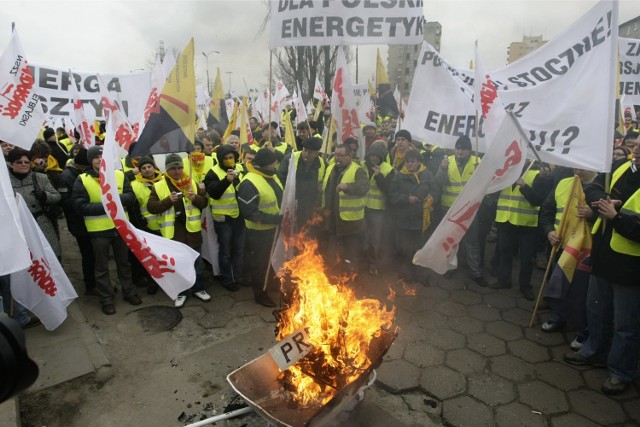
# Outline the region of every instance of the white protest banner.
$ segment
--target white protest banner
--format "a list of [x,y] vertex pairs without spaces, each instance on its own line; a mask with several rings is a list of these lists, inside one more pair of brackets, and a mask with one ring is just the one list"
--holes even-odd
[[110,110],[102,160],[100,166],[100,182],[102,197],[102,203],[106,212],[113,221],[116,229],[124,241],[149,274],[171,299],[176,299],[179,293],[190,288],[195,281],[195,272],[194,263],[199,254],[185,244],[139,230],[129,222],[117,191],[115,168],[119,162],[118,151],[122,150],[128,153],[130,145],[133,141],[131,132],[122,112],[113,101],[106,99],[107,104],[117,107]]
[[296,173],[297,165],[300,153],[292,153],[289,164],[286,185],[284,189],[280,210],[280,214],[283,217],[281,226],[278,233],[270,261],[274,271],[278,274],[284,263],[292,259],[294,246],[292,239],[296,231],[296,211],[297,205],[296,194]]
[[443,274],[457,267],[457,260],[456,255],[459,244],[469,228],[480,206],[485,194],[496,192],[514,183],[520,175],[526,158],[526,144],[519,132],[514,117],[506,114],[489,149],[474,173],[423,248],[414,254],[413,263],[429,268],[439,274]]
[[[564,166],[603,171],[609,171],[611,163],[617,55],[618,49],[617,36],[618,2],[601,1],[559,36],[521,59],[501,69],[488,72],[499,92],[506,109],[513,111],[543,161]],[[473,106],[473,72],[452,67],[428,44],[424,43],[413,85],[404,124],[417,139],[451,149],[459,136],[466,135],[474,140],[475,114]],[[487,150],[483,127],[480,123],[480,151]]]
[[619,38],[620,60],[620,95],[624,100],[626,105],[640,105],[640,39]]
[[201,233],[203,241],[201,248],[201,255],[203,259],[210,263],[212,267],[212,272],[214,276],[220,275],[219,256],[219,243],[210,209],[206,208],[202,213],[201,218],[201,222],[202,228]]
[[42,111],[42,106],[39,100],[38,89],[35,85],[34,77],[26,58],[18,34],[14,31],[9,45],[0,57],[0,139],[28,150],[30,149],[41,128],[45,117]]
[[90,146],[95,145],[95,136],[96,130],[93,124],[87,120],[83,104],[80,99],[80,96],[75,85],[71,85],[71,102],[73,107],[71,117],[75,125],[75,128],[78,132],[80,136],[80,141],[87,150]]
[[[331,112],[336,124],[337,143],[340,144],[349,138],[354,138],[359,141],[362,141],[362,136],[356,101],[354,96],[347,63],[342,46],[338,49],[336,64],[336,71],[333,83],[333,88],[331,104]],[[360,159],[364,159],[364,154],[365,144],[360,143],[359,146],[359,151],[358,155]]]
[[423,30],[425,21],[422,0],[287,0],[270,0],[271,38],[270,47],[329,45],[396,44],[417,44],[423,40]]
[[11,274],[11,291],[13,298],[32,312],[38,317],[47,330],[55,330],[67,317],[66,307],[78,296],[47,240],[26,204],[20,195],[17,195],[17,204],[30,254],[30,262],[28,268]]
[[98,80],[99,73],[107,86],[108,91],[118,95],[113,97],[121,102],[125,114],[132,120],[136,120],[143,115],[144,108],[151,89],[151,73],[147,71],[139,71],[127,73],[107,73],[60,69],[48,66],[29,64],[34,77],[37,91],[46,117],[69,117],[73,110],[73,95],[71,91],[71,75],[76,86],[87,119],[90,123],[97,119],[104,119]]
[[0,165],[0,233],[3,237],[0,241],[0,275],[4,275],[27,268],[31,263],[29,251],[22,228],[15,197],[8,172],[8,167],[4,161],[4,165]]

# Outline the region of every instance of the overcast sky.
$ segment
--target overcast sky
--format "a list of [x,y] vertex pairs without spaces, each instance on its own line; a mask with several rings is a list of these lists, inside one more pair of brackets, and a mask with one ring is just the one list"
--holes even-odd
[[[65,69],[102,72],[125,72],[146,68],[161,39],[167,48],[181,50],[192,36],[195,40],[197,77],[206,84],[206,61],[202,52],[220,51],[209,55],[209,70],[213,79],[216,65],[221,68],[225,90],[231,81],[232,89],[245,94],[245,81],[249,88],[263,88],[268,84],[269,56],[268,44],[269,28],[262,34],[256,34],[268,10],[265,0],[153,1],[144,0],[128,1],[35,1],[29,0],[13,1],[1,0],[0,5],[0,49],[4,49],[10,39],[11,23],[15,22],[29,62]],[[442,26],[441,54],[454,65],[467,66],[474,55],[474,40],[478,39],[485,67],[490,69],[505,65],[507,47],[511,41],[520,41],[523,35],[543,35],[546,40],[550,40],[596,4],[597,0],[511,0],[493,1],[471,0],[424,0],[424,13],[428,21],[438,21]],[[360,82],[374,73],[376,48],[381,47],[386,60],[386,46],[361,46],[359,54]],[[640,0],[621,0],[619,22],[622,23],[640,15]],[[352,64],[352,80],[356,68]]]

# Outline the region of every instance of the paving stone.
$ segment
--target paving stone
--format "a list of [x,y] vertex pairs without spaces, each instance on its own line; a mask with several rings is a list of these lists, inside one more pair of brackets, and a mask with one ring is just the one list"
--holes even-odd
[[496,321],[501,319],[500,312],[498,309],[489,306],[485,304],[479,304],[469,307],[468,307],[467,311],[469,315],[483,322]]
[[552,427],[574,427],[578,426],[583,427],[598,427],[598,425],[585,418],[581,416],[576,414],[571,413],[552,418],[551,423]]
[[507,321],[518,326],[527,326],[530,320],[531,312],[527,311],[520,308],[512,308],[502,312],[502,318]]
[[422,313],[428,310],[432,309],[433,304],[426,303],[423,299],[415,297],[398,297],[395,302],[396,304],[412,314]]
[[447,323],[447,325],[449,328],[454,330],[465,335],[469,335],[478,333],[483,331],[483,323],[474,318],[467,316],[462,317],[455,317],[450,319]]
[[447,317],[435,311],[431,311],[429,312],[423,313],[416,317],[416,325],[424,329],[439,329],[447,327],[448,321]]
[[466,380],[463,375],[453,370],[443,366],[436,366],[422,369],[420,377],[420,387],[427,393],[434,396],[439,399],[442,400],[455,396],[464,392],[466,388]]
[[517,357],[510,355],[501,355],[490,359],[490,367],[491,371],[511,381],[518,382],[530,381],[535,379],[535,370],[534,365],[528,363]]
[[513,402],[507,405],[498,407],[496,410],[495,420],[498,427],[539,427],[537,426],[543,427],[547,425],[545,421],[544,415],[535,413],[529,407],[517,402]]
[[506,309],[515,308],[516,306],[515,298],[501,293],[497,293],[495,294],[489,294],[483,296],[484,303],[492,307],[500,309]]
[[464,316],[466,313],[464,305],[451,301],[444,301],[435,305],[434,310],[444,315],[453,317],[456,316]]
[[465,347],[465,336],[449,329],[432,329],[434,330],[429,330],[425,337],[426,341],[431,344],[444,350],[452,350]]
[[482,302],[482,297],[477,293],[471,290],[456,290],[451,292],[450,298],[451,300],[462,304],[467,305],[477,304]]
[[485,426],[489,427],[495,425],[493,414],[491,408],[475,400],[468,396],[462,396],[443,402],[443,417],[447,424],[462,427],[466,426],[479,427]]
[[233,315],[227,311],[221,311],[201,318],[197,320],[198,325],[199,325],[206,329],[221,328],[225,327],[233,318]]
[[[552,355],[552,360],[564,363],[563,361],[563,357],[566,353],[574,351],[567,344],[563,344],[561,345],[550,347]],[[577,368],[583,368],[578,366],[572,365],[568,365]]]
[[407,393],[400,395],[409,408],[409,410],[422,412],[433,415],[438,417],[442,417],[442,403],[420,391]]
[[495,356],[506,353],[505,342],[491,335],[484,333],[468,336],[468,348],[469,348],[485,356]]
[[511,353],[516,356],[521,358],[526,361],[533,363],[547,361],[551,359],[547,348],[527,340],[519,340],[517,341],[508,342],[507,345]]
[[626,418],[620,403],[606,396],[601,393],[590,390],[576,390],[566,393],[574,413],[575,412],[601,425],[607,425],[624,422]]
[[377,378],[376,383],[387,390],[393,393],[399,393],[416,390],[419,384],[418,382],[420,375],[420,369],[414,365],[402,359],[398,359],[387,362],[383,362],[377,370]]
[[623,402],[623,406],[625,410],[629,417],[631,417],[639,426],[640,424],[640,404],[638,404],[638,399],[634,399],[626,402]]
[[[407,325],[415,318],[413,314],[413,313],[410,312],[404,309],[400,306],[396,305],[395,322],[397,324],[403,325]],[[424,314],[420,314],[417,318],[418,318]]]
[[445,352],[438,348],[420,341],[416,343],[408,343],[404,355],[404,359],[420,368],[431,366],[439,365],[443,363],[445,359]]
[[[529,301],[525,299],[520,297],[515,299],[516,305],[517,307],[525,310],[529,312],[530,313],[532,312],[535,304],[535,301]],[[536,294],[537,290],[534,289],[533,292],[534,292],[534,296],[538,295]],[[540,322],[540,320],[537,321]]]
[[485,325],[485,331],[490,334],[507,341],[512,341],[523,337],[521,327],[516,326],[508,322],[504,321],[496,321],[494,322],[490,322]]
[[425,288],[421,288],[420,295],[425,299],[431,301],[437,302],[444,301],[448,299],[450,295],[448,291],[434,286]]
[[540,381],[533,382],[517,385],[520,397],[520,401],[530,406],[533,410],[541,412],[545,415],[568,411],[569,407],[567,401],[563,392],[547,384]]
[[562,390],[567,391],[577,388],[583,385],[583,381],[578,372],[561,362],[543,362],[535,365],[538,378]]
[[469,394],[492,406],[509,403],[516,398],[514,387],[512,383],[494,374],[474,374],[468,378],[469,385],[468,390]]
[[466,348],[463,348],[447,352],[446,357],[446,364],[453,369],[465,375],[469,375],[473,373],[479,373],[484,371],[487,364],[486,359],[477,353]]
[[525,328],[525,336],[532,341],[539,343],[546,346],[553,346],[562,344],[566,342],[565,337],[560,333],[547,333],[543,331],[539,328]]
[[[605,368],[589,367],[588,369],[583,370],[581,374],[585,384],[587,385],[587,387],[595,391],[599,392],[602,385],[605,380],[609,375],[609,371]],[[572,367],[572,365],[567,365]]]
[[384,358],[385,361],[395,360],[403,357],[407,344],[405,340],[397,338],[392,345],[385,355]]

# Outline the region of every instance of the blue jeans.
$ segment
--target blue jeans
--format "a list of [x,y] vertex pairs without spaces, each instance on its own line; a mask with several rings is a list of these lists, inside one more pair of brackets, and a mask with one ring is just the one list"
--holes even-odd
[[640,286],[624,286],[611,282],[606,279],[592,275],[590,280],[587,298],[587,312],[589,336],[579,352],[583,357],[598,361],[606,360],[610,374],[625,383],[632,382],[635,376],[640,353]]
[[229,285],[243,281],[243,266],[245,231],[244,220],[241,218],[234,219],[227,217],[224,222],[214,222],[214,228],[218,237],[219,247],[219,262],[223,285]]
[[11,317],[15,320],[22,326],[24,326],[30,322],[31,318],[26,308],[16,301],[12,299],[10,287],[10,275],[0,276],[1,289],[3,304],[3,310],[8,316],[11,312],[11,304],[13,301],[13,314]]

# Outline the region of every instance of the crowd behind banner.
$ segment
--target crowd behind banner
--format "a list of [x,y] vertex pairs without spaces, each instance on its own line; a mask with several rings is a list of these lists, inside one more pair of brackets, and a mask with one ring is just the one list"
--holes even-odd
[[[408,130],[398,128],[396,117],[376,115],[362,126],[362,142],[352,138],[326,146],[331,120],[331,109],[318,103],[321,110],[296,126],[295,112],[287,104],[278,122],[261,124],[262,118],[249,119],[252,142],[241,143],[239,130],[228,132],[219,125],[196,130],[194,151],[156,156],[124,156],[116,173],[117,191],[131,223],[141,230],[183,243],[207,257],[199,256],[194,265],[196,280],[191,289],[179,294],[173,303],[180,308],[191,295],[205,302],[212,299],[206,288],[219,285],[234,293],[242,286],[252,287],[256,303],[272,308],[278,299],[279,280],[271,265],[272,247],[282,221],[281,206],[284,189],[295,176],[296,230],[318,241],[330,275],[350,274],[375,276],[393,269],[404,284],[429,286],[428,270],[412,263],[413,255],[422,247],[482,161],[468,137],[459,137],[452,151],[415,141]],[[604,174],[532,162],[513,186],[484,198],[460,245],[464,269],[474,285],[503,289],[517,285],[524,299],[533,300],[532,268],[546,266],[549,249],[562,243],[560,220],[578,180],[585,196],[575,209],[596,231],[592,251],[576,261],[575,274],[568,275],[561,267],[551,269],[545,295],[554,310],[541,329],[550,333],[567,326],[577,331],[572,347],[583,352],[568,355],[568,363],[594,363],[605,355],[602,332],[590,341],[595,329],[590,316],[595,291],[629,294],[628,301],[640,301],[636,277],[640,274],[639,199],[640,134],[638,119],[629,108],[624,113],[624,136],[611,142],[613,173],[607,189]],[[64,219],[80,250],[85,298],[95,297],[105,315],[116,313],[115,289],[109,277],[109,246],[113,251],[123,298],[128,304],[141,305],[140,291],[155,295],[158,285],[120,238],[100,199],[99,170],[102,157],[102,141],[99,132],[94,145],[88,149],[74,141],[78,135],[68,135],[63,128],[46,128],[29,151],[2,141],[2,147],[14,191],[21,194],[56,256],[61,257],[60,222]],[[2,276],[5,307],[24,327],[38,323],[36,317],[9,296],[9,276]],[[616,366],[608,390],[624,387],[635,372],[628,366]],[[637,344],[638,334],[627,338],[616,330],[612,337],[626,345]],[[513,257],[519,258],[519,274],[512,275]],[[215,282],[206,283],[205,268],[211,269]],[[493,254],[486,250],[489,241],[497,242]],[[296,136],[286,144],[286,127]],[[358,157],[360,143],[365,145],[364,158]]]

